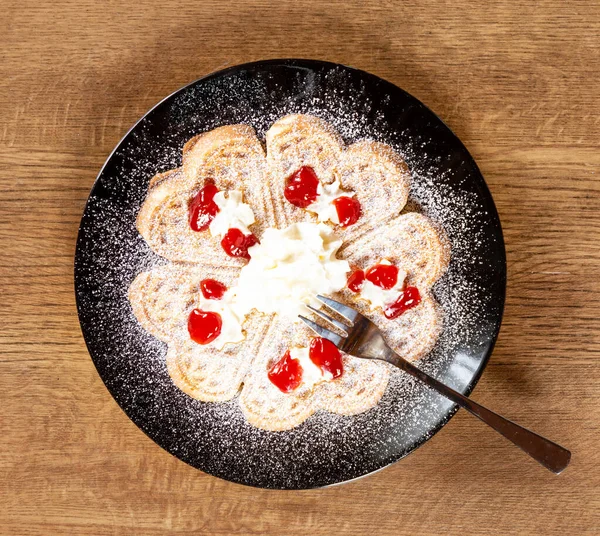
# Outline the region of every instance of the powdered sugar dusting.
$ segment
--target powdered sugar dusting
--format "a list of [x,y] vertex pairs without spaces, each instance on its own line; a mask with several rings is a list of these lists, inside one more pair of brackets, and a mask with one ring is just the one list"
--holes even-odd
[[469,388],[498,330],[503,296],[503,247],[495,212],[469,155],[436,118],[404,93],[379,80],[345,68],[326,65],[313,70],[299,62],[236,70],[188,87],[148,115],[121,144],[102,173],[90,197],[81,226],[76,263],[77,297],[83,331],[96,366],[115,399],[144,431],[170,452],[204,471],[234,481],[266,487],[312,487],[351,479],[382,467],[408,453],[439,427],[450,416],[451,404],[405,375],[395,371],[380,404],[372,410],[349,418],[320,411],[296,429],[281,433],[265,432],[246,423],[235,399],[225,403],[202,403],[192,399],[173,386],[164,363],[165,346],[143,330],[133,316],[125,294],[136,274],[164,262],[150,251],[135,229],[135,217],[145,195],[149,179],[156,173],[180,166],[182,143],[194,135],[225,124],[245,123],[255,128],[260,138],[277,118],[292,113],[314,114],[333,124],[348,144],[366,138],[389,144],[406,159],[413,178],[411,197],[430,218],[442,225],[452,244],[452,258],[447,274],[434,286],[434,293],[444,310],[445,327],[434,350],[419,365],[461,390]]

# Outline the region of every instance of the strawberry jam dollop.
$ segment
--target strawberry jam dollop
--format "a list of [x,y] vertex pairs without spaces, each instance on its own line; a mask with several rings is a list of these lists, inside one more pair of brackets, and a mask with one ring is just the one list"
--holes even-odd
[[361,206],[358,200],[352,197],[342,196],[333,200],[340,224],[344,227],[347,227],[357,222],[361,214]]
[[227,287],[222,283],[216,280],[212,279],[203,279],[200,283],[200,288],[203,296],[207,299],[220,300],[223,296],[226,291],[227,291]]
[[319,185],[319,181],[313,169],[307,166],[303,166],[288,178],[284,192],[285,198],[292,204],[301,208],[306,208],[316,200],[318,196],[317,189]]
[[189,208],[189,224],[192,230],[198,232],[207,230],[211,222],[219,211],[219,208],[214,201],[214,197],[219,190],[214,184],[209,183],[197,193],[190,203]]
[[365,280],[365,272],[362,270],[356,270],[350,274],[347,280],[347,286],[351,291],[355,293],[359,293]]
[[397,282],[399,270],[395,265],[378,264],[366,270],[365,278],[375,285],[385,290],[392,289]]
[[343,372],[343,364],[341,354],[336,346],[330,341],[320,337],[312,339],[309,350],[309,356],[312,362],[319,367],[324,374],[331,376],[331,379],[339,378]]
[[406,311],[418,305],[421,301],[421,297],[417,287],[407,286],[395,302],[387,306],[384,312],[385,317],[389,319],[395,319]]
[[281,359],[272,366],[268,372],[268,378],[279,390],[285,393],[288,393],[298,388],[302,381],[303,370],[298,360],[292,358],[289,349]]
[[221,246],[228,255],[232,257],[241,257],[246,259],[250,259],[248,249],[258,243],[258,240],[254,234],[245,235],[242,231],[236,228],[230,228],[221,241]]
[[203,311],[199,309],[194,309],[190,314],[188,320],[188,331],[192,340],[199,344],[206,345],[213,341],[220,335],[222,327],[222,320],[220,315],[215,312]]

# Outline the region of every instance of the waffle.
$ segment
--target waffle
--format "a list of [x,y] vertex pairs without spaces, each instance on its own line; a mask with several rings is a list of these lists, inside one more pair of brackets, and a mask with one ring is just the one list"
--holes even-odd
[[206,183],[212,181],[220,190],[237,189],[243,190],[246,200],[253,208],[258,224],[252,228],[260,234],[261,226],[269,223],[264,201],[263,182],[265,154],[262,146],[251,127],[244,125],[232,125],[218,128],[190,139],[183,147],[182,167],[155,176],[150,182],[148,194],[137,216],[137,229],[152,249],[167,260],[199,263],[208,262],[223,266],[243,266],[244,260],[227,256],[218,242],[208,233],[195,232],[189,227],[188,216],[189,202]]
[[234,282],[237,276],[237,271],[230,267],[217,267],[207,264],[188,265],[181,263],[157,267],[149,272],[143,272],[138,275],[130,286],[128,296],[131,306],[136,317],[145,330],[157,338],[165,342],[180,338],[187,338],[187,318],[192,309],[197,306],[199,295],[199,283],[202,279],[209,278],[216,279],[229,286]]
[[345,240],[358,236],[366,230],[399,214],[408,199],[410,175],[406,162],[387,145],[371,141],[360,141],[346,148],[339,136],[328,123],[316,117],[303,115],[289,115],[275,122],[266,134],[268,181],[278,226],[284,227],[292,223],[309,219],[316,220],[315,216],[285,201],[284,190],[287,178],[296,170],[303,166],[311,166],[322,182],[327,184],[339,179],[343,190],[352,191],[361,202],[363,213],[357,224],[339,231],[339,236]]
[[[410,361],[418,360],[431,351],[443,328],[443,321],[441,308],[431,294],[431,288],[446,270],[450,259],[450,246],[445,234],[426,216],[416,213],[407,213],[399,216],[388,222],[383,228],[371,229],[358,240],[346,242],[339,252],[339,257],[348,260],[352,267],[364,270],[385,258],[407,274],[407,284],[416,286],[422,294],[421,304],[417,307],[409,310],[394,320],[388,320],[381,310],[370,311],[364,300],[359,299],[357,295],[346,289],[339,293],[338,299],[347,303],[372,320],[380,329],[391,348],[404,358]],[[361,244],[369,244],[369,249],[364,248]]]
[[[407,273],[409,284],[422,288],[430,288],[441,276],[446,271],[450,258],[450,245],[442,229],[437,226],[427,217],[422,214],[411,212],[397,217],[376,228],[372,228],[362,236],[358,243],[350,239],[346,241],[339,251],[339,257],[348,260],[350,264],[362,269],[375,264],[385,258]],[[362,248],[361,243],[369,243],[369,249]]]
[[282,393],[268,378],[265,372],[275,356],[279,357],[291,346],[306,346],[310,345],[311,333],[306,329],[300,329],[300,324],[285,318],[278,318],[273,323],[264,340],[251,371],[245,381],[239,403],[249,423],[260,428],[272,430],[286,430],[299,425],[316,411],[320,409],[343,415],[352,415],[366,411],[377,404],[384,392],[388,382],[389,372],[385,364],[364,360],[343,354],[344,374],[336,380],[319,384],[310,390],[303,385],[291,393]]
[[199,292],[199,282],[206,278],[215,279],[231,287],[237,275],[237,271],[230,268],[220,268],[208,265],[170,264],[138,275],[130,287],[128,296],[135,316],[146,331],[168,344],[167,359],[167,369],[176,386],[192,397],[205,401],[227,401],[236,395],[266,332],[270,323],[270,318],[255,312],[249,315],[244,322],[244,329],[249,336],[241,343],[227,345],[220,351],[208,346],[197,345],[190,340],[187,330],[187,321],[190,311],[198,306]]
[[245,261],[225,255],[217,240],[207,232],[192,232],[188,222],[188,203],[209,180],[221,190],[239,189],[254,211],[256,222],[250,230],[259,237],[268,226],[281,228],[298,221],[316,221],[314,215],[287,202],[283,194],[287,177],[302,166],[311,166],[324,184],[339,180],[344,190],[352,191],[361,204],[363,214],[355,225],[335,231],[344,241],[338,256],[349,261],[353,267],[365,268],[385,258],[407,272],[409,284],[418,285],[423,301],[394,320],[387,320],[381,310],[370,311],[364,302],[346,288],[333,296],[359,309],[378,324],[392,347],[405,358],[413,361],[426,355],[434,345],[444,324],[441,312],[429,289],[447,268],[450,248],[442,230],[424,215],[413,213],[399,215],[407,202],[411,175],[403,159],[387,145],[363,140],[347,147],[334,129],[320,118],[295,114],[276,121],[266,134],[266,152],[251,126],[228,125],[194,137],[185,144],[181,167],[154,176],[137,219],[138,230],[153,250],[172,263],[138,275],[129,288],[129,298],[134,315],[149,333],[167,343],[166,367],[175,384],[189,396],[203,401],[220,402],[239,396],[240,408],[251,425],[274,431],[292,429],[320,410],[348,416],[363,412],[377,405],[387,386],[391,368],[386,364],[343,355],[344,373],[340,378],[308,388],[304,385],[285,395],[268,380],[267,370],[292,346],[308,346],[313,335],[301,322],[253,311],[242,324],[246,337],[242,342],[225,346],[221,351],[192,342],[187,331],[187,316],[198,304],[200,279],[214,278],[231,287]]
[[218,402],[230,400],[237,395],[244,380],[262,343],[262,338],[266,335],[269,325],[269,319],[257,313],[253,313],[244,324],[248,337],[241,343],[227,345],[220,351],[199,345],[190,340],[174,342],[168,346],[166,361],[169,374],[176,386],[191,397],[208,402]]

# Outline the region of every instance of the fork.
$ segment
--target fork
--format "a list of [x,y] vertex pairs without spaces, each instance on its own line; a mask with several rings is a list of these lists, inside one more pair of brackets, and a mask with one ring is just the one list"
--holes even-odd
[[310,310],[344,333],[344,337],[299,314],[299,316],[317,335],[330,341],[344,352],[355,357],[380,360],[388,362],[411,375],[483,421],[517,446],[542,465],[554,473],[559,474],[568,466],[571,456],[570,451],[547,439],[504,418],[470,399],[430,376],[397,354],[389,347],[376,325],[356,310],[324,296],[317,295],[317,299],[347,322],[342,322],[330,316],[321,310],[307,305]]

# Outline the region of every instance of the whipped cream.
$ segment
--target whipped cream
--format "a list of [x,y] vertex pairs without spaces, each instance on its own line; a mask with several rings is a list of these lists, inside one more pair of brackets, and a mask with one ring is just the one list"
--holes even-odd
[[234,307],[239,317],[254,309],[266,313],[278,313],[292,318],[306,312],[304,304],[319,305],[314,296],[318,294],[329,294],[341,290],[346,284],[346,275],[350,270],[348,262],[336,259],[336,253],[343,242],[334,235],[332,228],[322,223],[301,222],[293,224],[282,230],[270,228],[265,231],[259,244],[249,248],[250,260],[242,269],[236,286],[232,288],[234,295]]
[[316,214],[319,221],[323,222],[330,221],[335,224],[339,224],[339,218],[336,207],[333,203],[334,200],[340,197],[350,197],[354,196],[354,192],[346,192],[341,190],[341,185],[338,179],[333,182],[334,183],[322,185],[320,182],[317,188],[317,199],[306,208],[308,210]]
[[221,317],[222,325],[221,332],[217,338],[208,345],[220,350],[228,343],[237,343],[245,339],[242,329],[243,317],[238,316],[233,306],[234,302],[234,294],[231,288],[225,292],[222,298],[218,300],[212,299],[206,299],[201,293],[199,297],[198,308],[203,311],[218,313]]
[[[222,331],[210,345],[221,350],[225,344],[238,342],[244,339],[242,326],[246,316],[254,309],[263,313],[277,313],[291,317],[306,313],[305,304],[320,305],[314,297],[318,294],[331,294],[345,287],[350,266],[347,261],[337,259],[336,254],[342,243],[330,227],[322,223],[302,222],[293,224],[282,230],[270,228],[265,231],[259,244],[249,248],[250,261],[242,268],[236,285],[227,290],[220,300],[207,299],[200,295],[198,306],[201,310],[215,312],[222,316]],[[292,357],[298,359],[305,372],[304,381],[311,385],[327,379],[308,357],[308,349],[292,349]]]
[[242,193],[237,190],[231,190],[227,192],[221,191],[216,194],[213,199],[219,210],[210,224],[209,228],[212,236],[223,238],[230,228],[236,228],[246,235],[252,234],[248,227],[255,222],[254,214],[251,207],[242,201]]
[[314,364],[310,358],[309,353],[309,349],[304,347],[299,348],[294,348],[290,349],[290,357],[299,361],[303,371],[302,376],[302,385],[311,388],[317,384],[331,380],[332,376],[330,372],[323,373],[320,367]]
[[[359,297],[370,302],[371,309],[376,309],[378,306],[384,309],[395,302],[399,297],[403,291],[405,282],[407,275],[405,271],[399,270],[396,284],[390,289],[383,289],[365,278],[360,291]],[[383,259],[377,264],[390,265],[393,264],[385,259]]]

